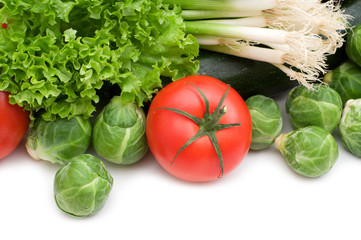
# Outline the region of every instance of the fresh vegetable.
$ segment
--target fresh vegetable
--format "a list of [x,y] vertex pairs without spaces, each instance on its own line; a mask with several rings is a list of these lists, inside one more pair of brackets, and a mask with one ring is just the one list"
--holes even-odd
[[328,172],[332,167],[338,158],[338,146],[336,141],[331,134],[331,133],[320,127],[316,126],[307,126],[309,127],[302,128],[283,134],[276,138],[275,145],[277,147],[292,170],[306,177],[318,177]]
[[[261,94],[269,97],[273,97],[297,85],[297,82],[291,80],[280,70],[274,66],[267,63],[248,59],[200,49],[200,54],[198,58],[200,66],[198,71],[200,75],[206,75],[218,79],[231,86],[245,99],[257,94]],[[163,87],[172,82],[171,79],[165,78],[163,81]]]
[[354,99],[361,98],[361,68],[354,63],[349,61],[342,64],[338,67],[332,70],[326,74],[323,81],[329,85],[332,88],[338,92],[344,104],[350,99]]
[[121,98],[127,102],[135,102],[140,106],[146,101],[150,100],[161,84],[161,75],[177,79],[197,72],[198,62],[193,59],[198,54],[199,48],[197,41],[193,36],[185,34],[185,27],[179,8],[169,9],[159,0],[106,0],[72,1],[50,0],[44,1],[14,0],[2,0],[3,6],[0,10],[0,22],[9,23],[7,29],[0,29],[0,90],[11,92],[10,99],[11,103],[16,103],[33,112],[40,109],[45,110],[44,119],[53,121],[57,116],[68,118],[80,115],[88,119],[95,110],[94,103],[99,101],[98,93],[106,81],[119,86],[121,90]]
[[[231,85],[245,100],[253,95],[260,94],[271,97],[277,96],[299,84],[295,81],[290,81],[290,78],[282,71],[273,65],[268,63],[234,56],[201,49],[198,58],[200,64],[198,74],[211,76]],[[342,10],[345,14],[354,17],[348,20],[351,27],[361,23],[361,1],[357,0],[349,0],[342,3]],[[328,55],[326,62],[329,70],[335,68],[344,62],[347,58],[345,51],[345,43],[342,47],[337,49],[336,54]],[[322,74],[319,79],[322,79]]]
[[246,103],[251,115],[252,121],[252,139],[250,149],[255,150],[259,150],[264,149],[268,147],[273,143],[275,138],[280,134],[283,125],[282,116],[281,110],[278,104],[272,98],[266,97],[262,95],[256,95],[247,99]]
[[346,149],[356,156],[361,158],[361,98],[357,99],[351,99],[346,102],[339,125],[339,130],[342,140],[342,142]]
[[176,0],[164,0],[165,3],[169,3],[175,6],[180,5],[183,10],[183,16],[186,20],[186,31],[196,36],[202,48],[209,50],[270,63],[276,66],[290,77],[311,88],[311,82],[319,80],[319,74],[324,73],[327,66],[326,61],[326,56],[334,53],[343,43],[350,16],[343,13],[336,1],[328,1],[324,3],[317,1],[261,1],[263,2],[228,0],[205,0],[201,1],[193,0],[180,1]]
[[13,105],[9,103],[9,93],[0,91],[0,159],[4,158],[14,151],[24,137],[28,129],[29,123],[29,112],[23,110],[23,108],[17,105]]
[[92,124],[90,119],[85,119],[79,116],[70,119],[58,118],[53,121],[47,121],[40,117],[36,119],[34,126],[30,128],[26,140],[26,147],[28,152],[31,157],[37,160],[43,160],[55,163],[65,164],[71,158],[86,152],[89,146],[91,140]]
[[146,132],[149,147],[155,158],[164,169],[174,176],[186,181],[201,182],[215,180],[229,173],[238,166],[250,148],[252,130],[250,114],[245,103],[241,97],[234,89],[222,82],[209,76],[196,75],[183,78],[168,85],[159,92],[152,101],[147,115]]
[[342,110],[342,101],[340,96],[334,89],[322,84],[314,85],[314,90],[310,90],[304,86],[298,86],[292,89],[287,96],[286,105],[286,111],[288,114],[292,127],[296,129],[312,125],[318,126],[323,128],[332,133],[340,121]]
[[103,207],[111,191],[113,183],[113,179],[112,177],[105,168],[103,163],[95,157],[89,154],[82,154],[72,159],[58,170],[55,176],[54,185],[54,194],[56,203],[61,210],[76,217],[84,217],[95,214],[97,212]]
[[147,153],[148,147],[145,132],[145,126],[146,118],[143,110],[134,103],[123,103],[121,97],[117,96],[112,99],[110,103],[105,106],[95,120],[92,137],[93,146],[97,154],[107,160],[119,164],[131,164],[140,160]]
[[359,24],[359,25],[353,28],[348,35],[346,45],[346,52],[348,57],[360,67],[361,67],[361,24]]

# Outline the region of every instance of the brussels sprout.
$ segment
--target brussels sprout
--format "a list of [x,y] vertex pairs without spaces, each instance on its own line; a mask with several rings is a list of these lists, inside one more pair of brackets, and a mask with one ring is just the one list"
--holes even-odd
[[92,141],[93,139],[93,145],[95,150],[98,155],[111,162],[119,164],[131,164],[136,162],[142,158],[147,153],[148,147],[145,132],[145,115],[142,109],[138,107],[135,103],[130,103],[124,104],[120,97],[116,96],[108,103],[97,117],[94,124]]
[[361,67],[361,24],[359,24],[350,31],[347,37],[346,46],[346,50],[347,56],[359,66]]
[[324,128],[330,132],[332,132],[337,126],[341,117],[342,109],[342,101],[340,95],[330,87],[320,84],[314,86],[314,90],[310,90],[303,86],[298,86],[292,89],[289,93],[286,102],[286,112],[288,113],[291,124],[294,129],[296,129],[312,125],[318,126]]
[[246,103],[250,112],[252,120],[252,139],[250,149],[255,150],[259,150],[264,149],[270,146],[273,142],[276,137],[280,134],[282,127],[282,115],[281,110],[279,106],[273,99],[260,95],[256,95],[247,99]]
[[80,117],[74,117],[70,119],[58,118],[53,121],[47,121],[40,117],[35,122],[34,127],[30,128],[26,140],[26,147],[29,154],[32,158],[39,160],[45,160],[54,163],[59,163],[63,164],[73,157],[86,152],[89,146],[91,140],[92,124],[90,119],[86,120],[79,116]]
[[339,131],[341,136],[342,142],[346,149],[356,156],[361,157],[361,99],[354,99],[356,100],[350,99],[352,100],[347,101],[344,108],[339,126]]
[[112,188],[113,180],[112,176],[108,173],[101,161],[95,157],[89,154],[83,154],[75,157],[57,171],[54,182],[54,195],[56,203],[61,210],[71,215],[78,217],[83,217],[91,215],[100,210],[104,205]]
[[344,104],[347,100],[361,98],[361,68],[352,62],[346,62],[341,65],[335,69],[327,73],[324,78],[324,82],[328,84],[332,88],[338,92]]
[[307,126],[309,127],[302,128],[283,134],[276,138],[275,143],[276,147],[278,148],[288,164],[295,172],[307,177],[318,177],[328,172],[337,160],[338,156],[338,146],[331,133],[317,126]]

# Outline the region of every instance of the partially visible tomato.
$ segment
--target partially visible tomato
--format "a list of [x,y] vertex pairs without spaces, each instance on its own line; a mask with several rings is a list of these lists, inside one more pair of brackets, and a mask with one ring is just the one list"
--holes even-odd
[[18,145],[24,137],[28,129],[29,123],[29,112],[25,111],[17,105],[13,105],[9,103],[9,93],[0,91],[0,159],[4,158],[12,152]]
[[[251,119],[249,111],[241,96],[232,88],[221,81],[211,77],[202,75],[184,77],[172,83],[160,90],[151,103],[147,116],[146,133],[149,147],[154,157],[165,170],[176,177],[186,181],[199,182],[212,181],[229,173],[239,165],[249,150],[252,132]],[[206,116],[206,102],[209,101],[209,114],[213,113],[224,95],[225,97],[222,107],[226,106],[227,111],[220,115],[212,124],[203,123],[211,121],[211,116]],[[180,114],[177,109],[201,119],[206,119],[200,125],[188,117]],[[211,133],[194,140],[190,145],[185,144],[201,130]],[[219,124],[239,124],[218,130]],[[219,145],[221,156],[216,151]]]

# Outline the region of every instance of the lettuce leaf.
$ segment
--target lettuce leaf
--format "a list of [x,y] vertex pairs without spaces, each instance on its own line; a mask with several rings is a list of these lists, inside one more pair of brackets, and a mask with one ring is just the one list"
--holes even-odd
[[19,105],[32,112],[44,111],[43,117],[47,120],[53,120],[57,116],[68,118],[80,115],[86,118],[90,117],[95,110],[95,105],[99,100],[98,92],[106,82],[119,85],[122,99],[127,102],[135,102],[141,107],[145,101],[149,101],[161,86],[161,76],[170,77],[174,80],[197,73],[198,63],[195,59],[200,48],[194,36],[185,34],[185,26],[180,15],[181,10],[176,7],[170,9],[159,0],[75,0],[71,1],[53,0],[0,0],[0,23],[8,23],[8,29],[0,29],[0,90],[11,92],[10,101]]

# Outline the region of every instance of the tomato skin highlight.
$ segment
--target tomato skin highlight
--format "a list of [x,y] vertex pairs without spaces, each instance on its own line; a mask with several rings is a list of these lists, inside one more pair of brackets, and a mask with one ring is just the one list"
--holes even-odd
[[14,151],[15,149],[24,137],[28,129],[29,125],[29,112],[25,111],[17,105],[13,105],[9,103],[9,93],[0,91],[0,159],[4,158]]
[[[164,107],[182,110],[199,118],[203,118],[205,111],[205,103],[200,94],[193,85],[197,86],[205,95],[209,102],[209,110],[211,114],[215,110],[223,95],[229,86],[221,81],[211,77],[202,75],[196,75],[183,78],[171,83],[159,91],[152,101],[148,113],[146,127],[146,133],[149,147],[154,157],[164,169],[174,176],[185,181],[196,182],[205,182],[215,180],[219,178],[221,172],[219,159],[213,146],[208,136],[204,136],[192,143],[187,147],[174,159],[176,154],[184,144],[198,132],[199,126],[190,119],[179,114],[166,109],[159,109]],[[250,114],[246,105],[241,96],[231,87],[222,106],[227,106],[227,113],[220,119],[219,123],[223,124],[240,123],[242,125],[220,130],[216,132],[217,138],[223,158],[223,176],[225,176],[239,165],[248,152],[250,146],[252,130]]]

